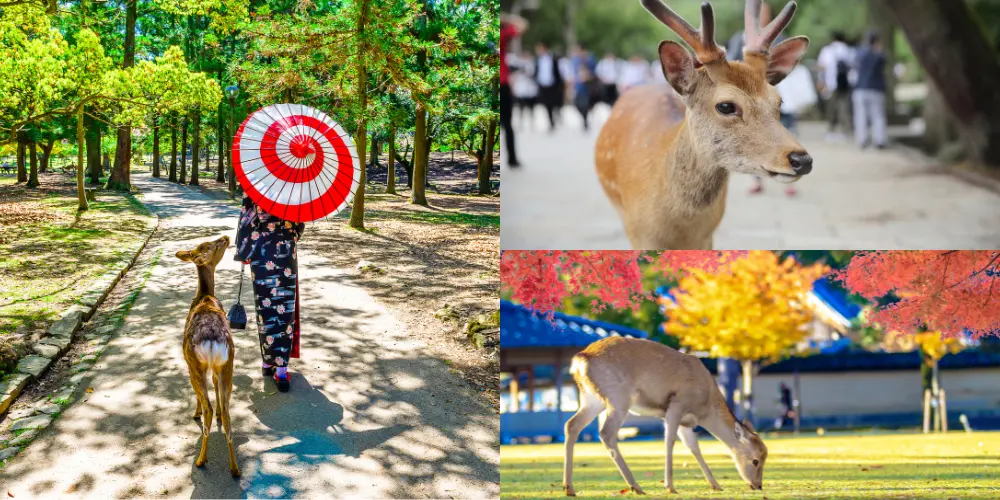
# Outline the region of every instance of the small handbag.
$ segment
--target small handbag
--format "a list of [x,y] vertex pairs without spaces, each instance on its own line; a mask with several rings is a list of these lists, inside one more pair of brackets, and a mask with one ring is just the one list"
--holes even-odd
[[235,304],[230,308],[227,318],[228,318],[230,329],[238,329],[242,330],[246,329],[247,320],[247,316],[245,308],[241,302],[242,288],[244,279],[245,263],[241,264],[241,271],[239,289]]

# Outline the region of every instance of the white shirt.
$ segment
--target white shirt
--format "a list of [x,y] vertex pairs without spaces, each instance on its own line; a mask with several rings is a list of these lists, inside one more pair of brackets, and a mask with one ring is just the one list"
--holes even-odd
[[659,60],[654,60],[650,65],[650,70],[652,74],[653,81],[657,83],[667,83],[667,80],[664,74],[662,65]]
[[603,58],[597,64],[595,72],[598,79],[603,83],[607,85],[615,84],[619,80],[620,66],[619,61],[615,59]]
[[532,77],[534,70],[534,62],[529,59],[519,61],[518,71],[511,72],[511,90],[514,97],[521,98],[533,98],[537,96],[539,91],[538,85]]
[[643,61],[630,61],[626,62],[622,70],[620,79],[618,83],[622,91],[638,86],[649,83],[649,66]]
[[835,41],[823,48],[819,54],[817,62],[819,66],[823,67],[824,77],[824,81],[827,89],[825,93],[831,93],[837,89],[837,83],[838,63],[843,62],[853,65],[853,52],[851,48],[843,42]]
[[553,55],[549,53],[538,56],[536,61],[537,67],[537,84],[543,87],[550,87],[555,85],[555,73],[556,69]]
[[576,80],[575,75],[573,68],[573,64],[570,58],[566,57],[562,57],[558,62],[560,73],[564,82],[573,82]]

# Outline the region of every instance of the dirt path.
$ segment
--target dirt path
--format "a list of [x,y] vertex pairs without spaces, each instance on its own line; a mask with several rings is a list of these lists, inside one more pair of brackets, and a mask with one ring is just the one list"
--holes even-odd
[[[20,498],[65,496],[102,498],[161,497],[377,497],[496,497],[499,493],[498,422],[492,409],[430,352],[424,343],[412,340],[403,324],[323,257],[311,253],[304,242],[299,254],[302,283],[303,358],[292,362],[293,392],[276,394],[273,383],[261,380],[254,324],[237,334],[238,361],[232,414],[237,453],[244,476],[235,481],[228,474],[224,436],[217,430],[210,436],[208,465],[199,470],[193,464],[200,437],[199,425],[190,418],[194,402],[180,348],[181,331],[196,283],[194,269],[173,257],[176,251],[222,234],[234,235],[236,209],[190,189],[141,176],[134,181],[146,193],[144,202],[161,216],[161,228],[145,252],[160,256],[126,323],[82,386],[94,389],[66,410],[48,430],[0,472],[0,488]],[[227,306],[233,302],[238,276],[238,266],[227,258],[217,271],[217,293]],[[244,290],[244,303],[251,300],[249,288]]]

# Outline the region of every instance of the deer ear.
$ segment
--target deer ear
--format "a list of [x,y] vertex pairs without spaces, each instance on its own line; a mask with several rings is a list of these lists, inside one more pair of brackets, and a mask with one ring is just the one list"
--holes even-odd
[[801,36],[790,38],[775,46],[770,51],[770,56],[767,71],[767,76],[768,82],[772,85],[776,85],[785,79],[795,68],[804,56],[810,44],[808,37]]
[[742,422],[744,427],[748,430],[753,433],[757,433],[751,421],[745,418]]
[[193,252],[189,251],[179,251],[175,254],[177,258],[183,261],[191,261],[193,257]]
[[735,424],[734,428],[735,438],[742,443],[748,442],[748,437],[746,432],[742,424],[738,420]]
[[661,64],[665,77],[670,84],[680,95],[685,96],[689,94],[694,80],[695,72],[693,57],[689,51],[681,45],[675,42],[669,41],[662,41],[659,47],[659,55]]

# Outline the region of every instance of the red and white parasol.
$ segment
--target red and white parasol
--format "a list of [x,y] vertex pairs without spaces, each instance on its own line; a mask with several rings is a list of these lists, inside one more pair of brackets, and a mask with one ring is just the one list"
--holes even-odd
[[311,107],[295,104],[277,104],[262,108],[248,116],[236,132],[233,145],[233,165],[236,177],[247,195],[266,212],[282,219],[295,222],[310,222],[339,212],[351,203],[360,180],[360,163],[353,141],[343,128],[324,113]]

